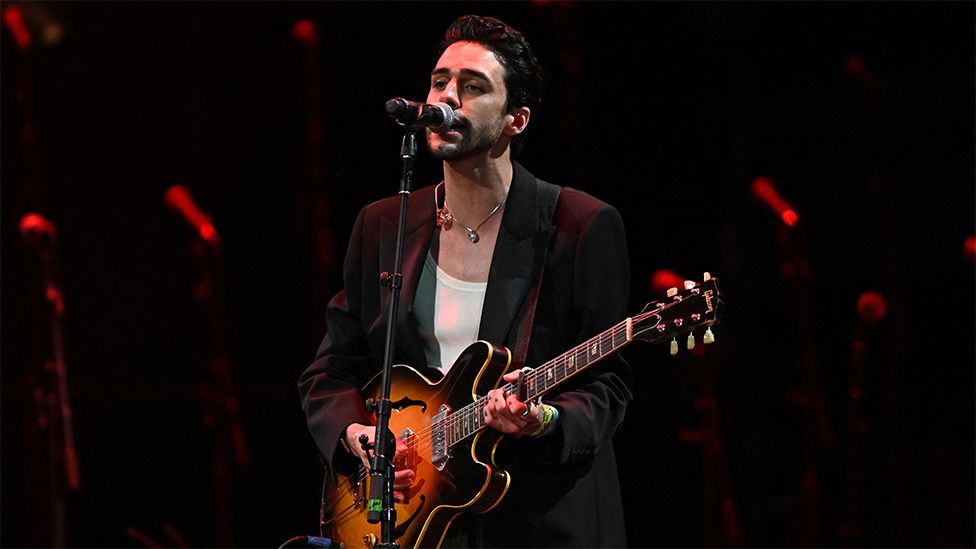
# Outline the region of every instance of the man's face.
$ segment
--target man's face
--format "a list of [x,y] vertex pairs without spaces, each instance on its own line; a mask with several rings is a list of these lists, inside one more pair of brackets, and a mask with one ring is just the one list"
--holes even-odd
[[460,160],[490,149],[499,140],[506,122],[505,106],[508,94],[504,82],[504,69],[491,51],[474,42],[461,41],[453,44],[446,49],[436,64],[431,76],[431,83],[427,99],[428,103],[447,103],[455,110],[456,118],[453,130],[440,134],[427,131],[428,144],[432,155],[441,160]]

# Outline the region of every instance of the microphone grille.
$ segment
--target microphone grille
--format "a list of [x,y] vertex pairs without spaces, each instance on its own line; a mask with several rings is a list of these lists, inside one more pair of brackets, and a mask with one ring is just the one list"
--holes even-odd
[[453,125],[455,117],[454,111],[452,107],[445,103],[435,103],[431,105],[441,112],[441,120],[439,124],[432,124],[428,127],[435,133],[444,133],[450,130]]

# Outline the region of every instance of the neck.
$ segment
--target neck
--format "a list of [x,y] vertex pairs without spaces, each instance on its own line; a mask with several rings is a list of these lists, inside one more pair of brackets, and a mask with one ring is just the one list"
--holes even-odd
[[513,167],[507,149],[504,154],[494,157],[487,154],[456,161],[444,161],[444,171],[445,193],[452,212],[466,222],[476,223],[488,215],[508,193],[513,177]]

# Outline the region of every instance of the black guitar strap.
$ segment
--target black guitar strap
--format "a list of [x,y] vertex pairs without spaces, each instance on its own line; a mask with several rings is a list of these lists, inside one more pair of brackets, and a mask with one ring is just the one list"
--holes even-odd
[[525,302],[525,310],[513,359],[513,364],[524,365],[527,354],[535,313],[548,254],[555,231],[552,224],[561,187],[536,178],[538,197],[538,230],[543,231],[549,230],[549,238],[540,256],[540,264],[536,270],[535,279]]

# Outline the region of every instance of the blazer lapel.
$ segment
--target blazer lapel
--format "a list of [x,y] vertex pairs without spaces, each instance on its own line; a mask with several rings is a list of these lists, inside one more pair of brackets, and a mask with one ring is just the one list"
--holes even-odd
[[554,227],[538,227],[538,193],[535,177],[517,163],[513,163],[515,170],[507,204],[493,254],[478,338],[512,347],[515,343],[517,320],[524,314],[523,303],[539,272],[543,268],[542,261]]

